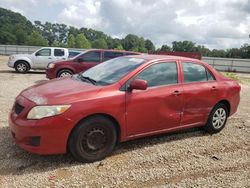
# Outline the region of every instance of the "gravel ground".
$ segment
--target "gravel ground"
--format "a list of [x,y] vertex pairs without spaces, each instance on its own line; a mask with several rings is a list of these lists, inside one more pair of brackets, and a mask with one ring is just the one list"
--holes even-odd
[[194,129],[173,134],[167,134],[160,136],[136,140],[120,144],[111,155],[101,162],[97,162],[90,164],[83,164],[74,161],[70,155],[41,156],[28,153],[19,148],[13,143],[8,125],[8,114],[11,108],[15,98],[24,88],[42,81],[46,80],[44,72],[32,72],[28,74],[17,74],[6,65],[7,57],[0,57],[0,135],[0,187],[113,187],[224,187],[250,187],[250,121],[249,117],[250,107],[250,75],[244,74],[239,74],[239,78],[243,79],[242,84],[241,103],[237,114],[230,118],[225,128],[221,133],[213,135],[208,134],[199,129]]

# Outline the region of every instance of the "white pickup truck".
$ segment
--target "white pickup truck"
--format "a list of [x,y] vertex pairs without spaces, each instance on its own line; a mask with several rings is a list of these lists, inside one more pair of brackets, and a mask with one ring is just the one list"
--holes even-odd
[[47,66],[50,62],[62,59],[67,59],[69,55],[69,53],[68,49],[64,48],[50,47],[44,47],[40,49],[31,54],[18,54],[12,55],[9,57],[8,66],[12,68],[15,68],[16,71],[20,73],[25,73],[31,69],[36,69],[45,70]]

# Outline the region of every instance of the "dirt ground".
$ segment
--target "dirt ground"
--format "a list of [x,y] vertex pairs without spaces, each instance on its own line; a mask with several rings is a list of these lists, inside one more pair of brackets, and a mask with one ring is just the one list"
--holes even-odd
[[69,155],[40,156],[28,153],[19,148],[13,143],[8,125],[8,114],[12,106],[16,96],[25,88],[46,79],[44,72],[33,72],[26,74],[18,74],[6,66],[7,57],[0,56],[0,148],[0,187],[113,187],[224,187],[250,187],[250,121],[249,117],[250,109],[250,75],[246,74],[239,74],[242,84],[241,101],[237,114],[230,117],[224,130],[218,134],[210,135],[204,132],[200,129],[194,129],[173,134],[167,134],[160,136],[136,140],[125,143],[119,145],[111,155],[102,161],[89,164],[84,164],[77,162]]

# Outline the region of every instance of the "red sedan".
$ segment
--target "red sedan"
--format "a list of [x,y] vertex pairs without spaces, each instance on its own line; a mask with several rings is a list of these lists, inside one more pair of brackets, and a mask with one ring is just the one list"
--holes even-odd
[[29,152],[41,154],[57,154],[69,151],[79,161],[91,162],[105,158],[113,149],[116,143],[146,136],[202,126],[210,133],[217,133],[223,129],[229,116],[236,112],[240,99],[240,87],[237,82],[221,75],[209,65],[198,60],[180,57],[151,55],[137,55],[112,59],[96,66],[83,73],[69,77],[59,78],[33,86],[25,90],[17,97],[9,118],[9,122],[14,139],[18,145]]

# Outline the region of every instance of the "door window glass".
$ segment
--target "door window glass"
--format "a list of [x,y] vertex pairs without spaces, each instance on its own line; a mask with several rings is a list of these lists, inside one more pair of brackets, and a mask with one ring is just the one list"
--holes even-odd
[[59,56],[64,56],[65,54],[64,49],[54,49],[54,56],[59,57],[57,56],[61,57]]
[[176,84],[178,81],[177,70],[176,63],[174,62],[168,62],[166,63],[161,63],[155,64],[147,68],[137,75],[135,79],[139,79],[146,80],[148,84],[148,87],[160,86],[163,85]]
[[214,80],[214,78],[209,71],[207,71],[205,67],[201,65],[193,63],[185,62],[183,64],[182,62],[184,75],[184,80],[186,83],[193,82],[201,82],[210,80]]
[[78,61],[83,62],[92,62],[99,63],[100,61],[100,52],[96,51],[90,51],[92,52],[88,52],[80,56]]
[[111,52],[105,51],[104,54],[103,61],[106,61],[110,59],[118,57],[123,56],[123,53],[119,52]]
[[206,71],[207,73],[207,79],[210,80],[215,80],[214,76],[212,75],[213,74],[208,71]]
[[43,49],[39,50],[37,53],[36,51],[36,56],[51,56],[51,49]]

